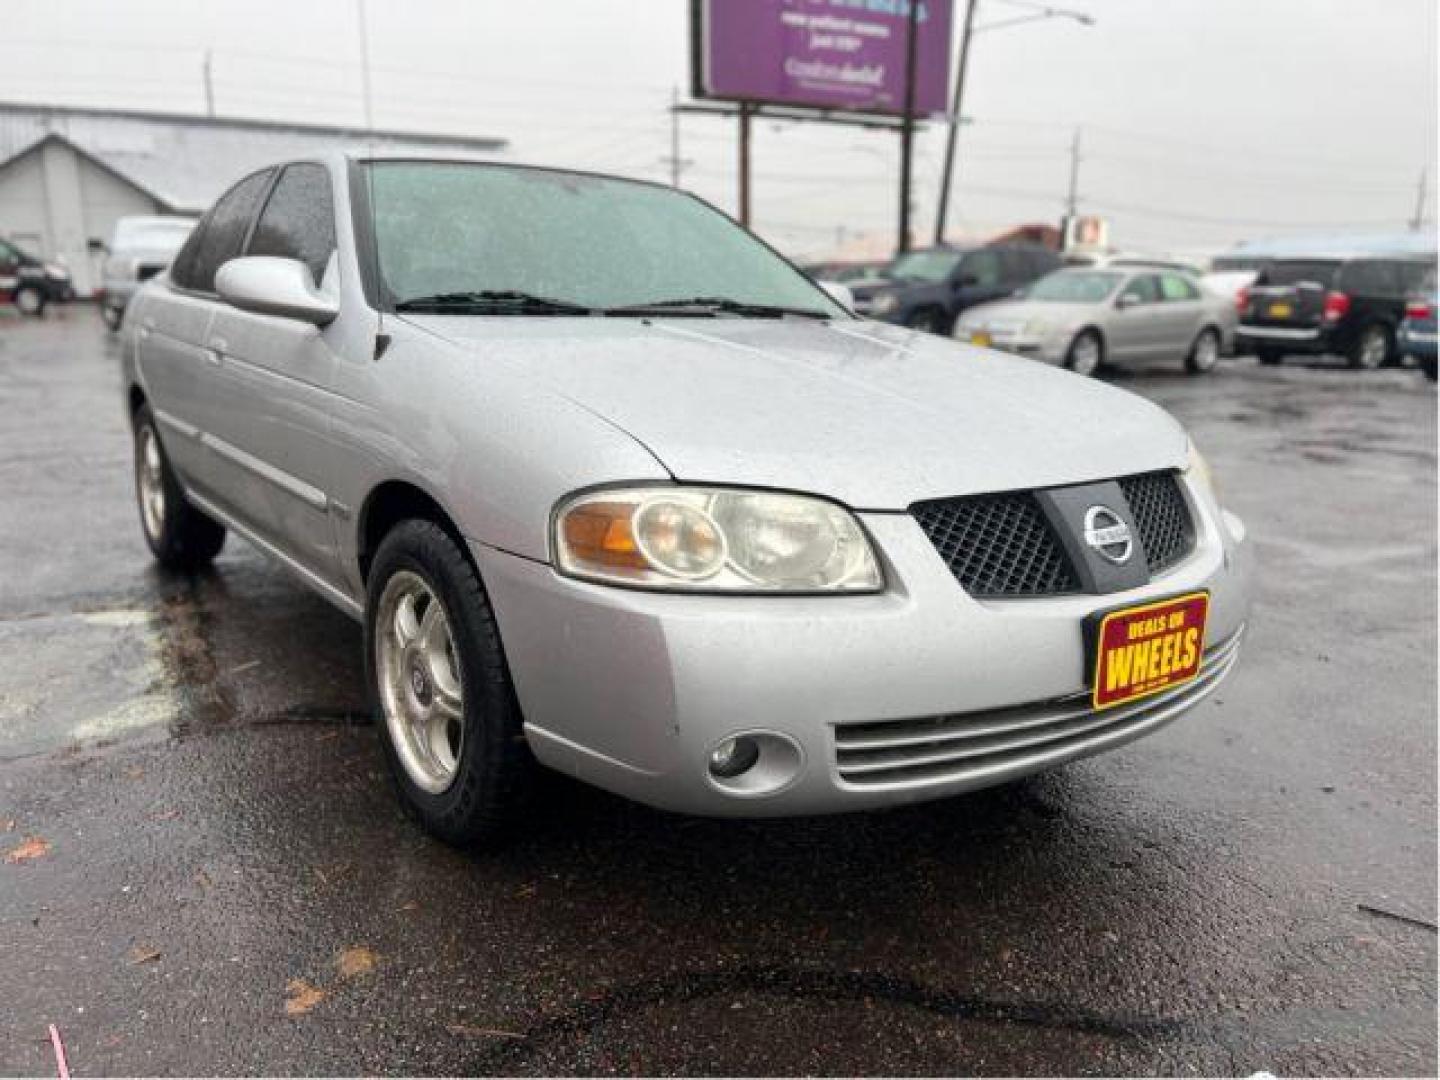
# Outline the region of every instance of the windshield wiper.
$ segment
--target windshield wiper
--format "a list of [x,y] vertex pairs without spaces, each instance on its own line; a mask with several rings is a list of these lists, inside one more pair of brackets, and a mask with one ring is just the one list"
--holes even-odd
[[591,315],[593,310],[581,304],[510,290],[484,290],[478,291],[443,293],[409,298],[397,302],[394,306],[397,312],[442,312],[460,310],[481,311],[488,314],[524,314]]
[[816,319],[829,319],[831,314],[820,310],[790,307],[743,301],[724,297],[694,297],[663,300],[604,309],[602,313],[608,316],[637,316],[656,311],[664,313],[679,313],[689,309],[695,313],[705,315],[720,313],[763,318],[778,318],[790,315]]

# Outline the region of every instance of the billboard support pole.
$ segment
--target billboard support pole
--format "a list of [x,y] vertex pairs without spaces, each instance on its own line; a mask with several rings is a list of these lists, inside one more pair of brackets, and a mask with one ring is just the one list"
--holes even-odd
[[750,224],[751,208],[751,180],[750,157],[751,125],[751,106],[745,102],[740,102],[738,114],[739,123],[738,142],[738,185],[739,221],[742,226],[748,228]]
[[903,254],[910,249],[910,214],[913,140],[916,84],[916,61],[917,29],[920,0],[910,0],[907,24],[904,101],[901,129],[901,166],[899,219],[897,245],[897,254]]
[[978,6],[978,0],[968,0],[966,13],[961,34],[957,64],[956,80],[951,109],[945,156],[940,189],[935,232],[935,242],[937,246],[944,242],[958,132],[961,121],[961,111],[974,12]]

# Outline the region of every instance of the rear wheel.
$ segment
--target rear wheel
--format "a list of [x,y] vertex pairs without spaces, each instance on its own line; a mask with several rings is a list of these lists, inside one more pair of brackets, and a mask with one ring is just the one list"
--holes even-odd
[[1380,323],[1372,323],[1363,328],[1350,349],[1349,360],[1352,367],[1362,370],[1376,370],[1383,366],[1389,359],[1393,350],[1391,335],[1387,327]]
[[1186,370],[1191,374],[1206,374],[1214,370],[1218,362],[1220,351],[1220,337],[1214,328],[1206,328],[1200,332],[1193,344],[1185,362]]
[[447,532],[429,520],[407,520],[394,527],[381,543],[369,576],[366,621],[366,663],[383,749],[403,804],[428,831],[447,842],[462,845],[484,844],[502,837],[528,793],[534,763],[523,736],[521,715],[501,646],[496,618],[474,567]]
[[1092,330],[1086,330],[1078,334],[1069,347],[1065,363],[1070,370],[1080,375],[1091,376],[1097,371],[1103,360],[1103,345],[1097,333]]
[[209,562],[222,549],[226,533],[224,528],[187,502],[165,454],[149,406],[141,406],[134,417],[134,446],[136,494],[144,537],[156,560],[168,569],[191,570]]
[[46,306],[47,299],[43,290],[36,286],[26,285],[19,288],[14,294],[13,302],[22,315],[34,317],[42,317]]

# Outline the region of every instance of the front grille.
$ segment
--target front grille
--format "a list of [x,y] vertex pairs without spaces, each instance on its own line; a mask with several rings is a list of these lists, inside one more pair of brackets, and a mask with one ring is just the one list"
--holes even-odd
[[1081,583],[1036,501],[1028,491],[917,503],[911,511],[962,586],[973,596],[987,598],[1051,595],[1078,592]]
[[985,712],[903,720],[836,724],[834,731],[837,770],[842,781],[855,787],[901,789],[935,784],[981,786],[1001,782],[1052,764],[1084,756],[1126,742],[1160,725],[1213,691],[1236,662],[1244,627],[1224,642],[1212,648],[1204,658],[1199,675],[1186,684],[1135,703],[1096,713],[1086,692],[1043,703]]
[[[910,510],[958,581],[970,595],[984,600],[1061,595],[1083,591],[1080,576],[1033,492],[1021,491],[914,503]],[[1154,575],[1180,562],[1194,548],[1195,534],[1191,516],[1176,473],[1167,471],[1123,477],[1118,482],[1128,502],[1150,574]]]
[[1119,484],[1127,500],[1152,576],[1176,564],[1188,554],[1194,543],[1194,532],[1190,514],[1175,473],[1159,472],[1138,475],[1121,479]]

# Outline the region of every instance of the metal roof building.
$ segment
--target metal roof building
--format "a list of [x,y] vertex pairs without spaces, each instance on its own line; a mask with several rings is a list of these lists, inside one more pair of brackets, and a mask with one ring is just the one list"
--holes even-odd
[[500,138],[451,136],[175,114],[0,103],[0,236],[36,255],[65,263],[72,272],[77,292],[87,296],[98,282],[103,243],[109,239],[116,218],[133,214],[199,214],[236,179],[262,165],[323,150],[361,146],[380,151],[444,150],[486,154],[503,152],[508,142]]

